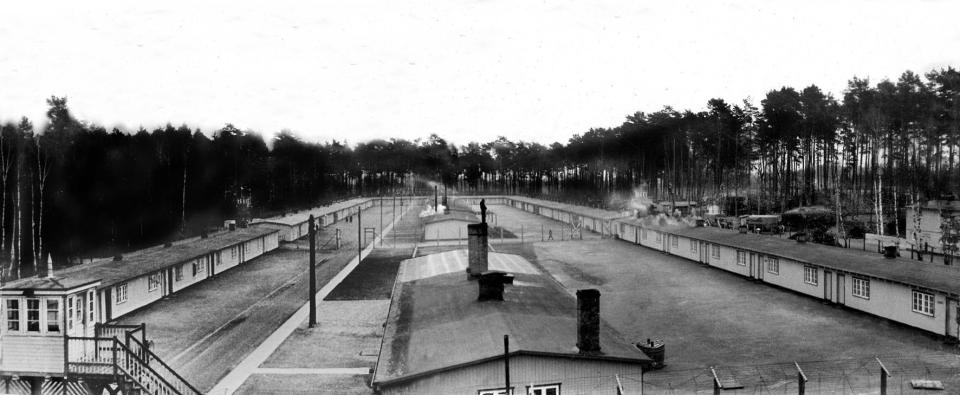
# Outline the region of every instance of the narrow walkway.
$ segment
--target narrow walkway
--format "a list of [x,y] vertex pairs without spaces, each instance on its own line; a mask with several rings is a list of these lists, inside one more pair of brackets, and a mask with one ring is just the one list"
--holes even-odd
[[[213,387],[209,394],[222,395],[233,394],[280,346],[309,316],[309,303],[304,303],[302,307],[247,356]],[[380,242],[381,236],[389,234],[397,220],[395,220],[363,250],[359,256],[354,258],[349,264],[317,292],[316,296],[318,304],[344,280],[359,264],[362,259],[370,254],[376,244]],[[416,206],[410,206],[399,218],[403,218],[408,212]]]
[[259,374],[292,375],[365,375],[370,373],[370,368],[257,368],[252,373]]

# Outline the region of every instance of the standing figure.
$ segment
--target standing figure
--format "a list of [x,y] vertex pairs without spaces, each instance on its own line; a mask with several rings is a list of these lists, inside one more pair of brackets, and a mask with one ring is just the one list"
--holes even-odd
[[485,203],[485,199],[481,199],[480,205],[481,215],[481,219],[482,223],[486,223],[486,211],[487,209]]

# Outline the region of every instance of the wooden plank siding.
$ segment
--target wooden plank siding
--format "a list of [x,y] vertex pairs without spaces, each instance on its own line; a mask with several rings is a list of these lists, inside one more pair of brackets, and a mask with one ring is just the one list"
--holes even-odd
[[0,360],[0,374],[7,375],[22,373],[51,374],[62,374],[64,366],[64,341],[62,336],[37,336],[20,335],[16,336],[9,336],[7,340],[15,341],[4,341],[2,349],[2,360]]
[[[615,376],[630,377],[639,381],[642,371],[640,365],[636,364],[555,357],[524,355],[510,357],[510,368],[511,386],[517,395],[526,394],[526,387],[531,384],[560,384],[562,395],[581,395],[604,393],[614,393],[616,384]],[[504,388],[504,366],[502,358],[469,366],[465,366],[391,385],[380,387],[381,394],[388,395],[439,394],[453,394],[476,395],[480,389]],[[636,390],[627,393],[638,393]]]
[[[709,241],[681,235],[672,235],[669,230],[642,226],[632,222],[621,222],[619,226],[612,227],[619,239],[690,260],[707,264],[714,267],[762,282],[867,313],[932,333],[957,338],[960,327],[956,322],[960,307],[956,300],[958,296],[912,284],[851,272],[810,262],[801,262],[769,252],[763,252],[744,247],[716,244]],[[502,201],[507,205],[569,224],[583,216],[585,228],[592,230],[602,225],[604,221],[618,221],[580,215],[549,207],[532,203],[532,199],[526,198],[522,201],[506,197]],[[933,315],[912,311],[913,294],[914,290],[934,295]],[[853,295],[853,278],[869,280],[870,296],[866,298]],[[805,282],[804,267],[810,267],[816,270],[817,284]],[[737,264],[737,251],[745,253],[746,264]],[[769,258],[777,258],[777,270],[770,272]],[[825,283],[825,272],[830,272],[830,284]],[[714,256],[714,247],[719,248],[720,258]],[[677,237],[677,246],[673,245],[671,237]]]

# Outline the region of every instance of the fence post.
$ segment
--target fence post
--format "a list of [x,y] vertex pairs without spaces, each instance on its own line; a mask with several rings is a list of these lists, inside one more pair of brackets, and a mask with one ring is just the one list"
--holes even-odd
[[885,367],[878,357],[875,357],[876,360],[880,366],[880,395],[887,395],[887,379],[889,375],[889,371]]
[[722,388],[722,386],[713,367],[710,368],[710,369],[713,379],[713,385],[714,389],[713,394],[715,395],[719,395]]
[[[114,337],[112,340],[112,359],[113,371],[114,381],[119,387],[120,383],[118,372],[117,351],[117,345],[119,341]],[[96,339],[95,342],[96,344]]]
[[[65,378],[69,377],[69,336],[65,332],[64,337],[64,376]],[[64,382],[64,389],[66,392],[66,382]]]
[[804,373],[797,362],[794,362],[798,372],[798,395],[805,395],[805,384],[808,380]]
[[[313,214],[308,218],[309,256],[309,266],[308,270],[309,280],[309,315],[308,328],[314,328],[317,322],[316,307],[316,266],[315,262],[316,258],[316,240],[317,230],[315,224]],[[339,227],[337,230],[337,242],[339,250],[340,238]]]

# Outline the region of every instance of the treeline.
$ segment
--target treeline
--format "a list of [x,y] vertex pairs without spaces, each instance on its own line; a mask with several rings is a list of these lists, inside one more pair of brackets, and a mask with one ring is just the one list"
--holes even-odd
[[570,198],[593,204],[610,204],[610,196],[625,195],[638,186],[645,186],[653,199],[711,201],[726,204],[729,214],[781,212],[797,206],[823,204],[835,209],[841,222],[857,222],[867,231],[895,234],[903,233],[903,208],[923,199],[937,199],[957,192],[960,170],[960,72],[949,67],[920,75],[907,71],[897,81],[852,79],[839,99],[813,85],[800,89],[785,87],[769,91],[756,107],[749,99],[737,104],[710,98],[704,111],[678,110],[668,107],[652,113],[634,112],[620,126],[592,129],[550,146],[505,138],[457,146],[434,134],[423,140],[380,139],[349,146],[341,142],[311,143],[284,131],[267,143],[259,134],[228,125],[208,135],[184,126],[132,131],[110,130],[80,121],[71,116],[65,98],[50,97],[47,118],[39,131],[28,119],[2,125],[0,136],[0,236],[5,277],[29,274],[52,257],[59,265],[76,257],[101,256],[199,233],[204,228],[235,216],[265,216],[346,196],[430,192],[415,189],[424,180],[437,180],[462,192],[527,194]]
[[950,68],[927,72],[923,77],[908,70],[895,81],[883,80],[876,84],[854,77],[839,99],[812,85],[799,90],[787,86],[769,91],[757,107],[748,100],[735,105],[720,99],[709,99],[706,111],[678,111],[668,107],[653,113],[638,112],[626,117],[624,124],[610,128],[596,128],[570,138],[567,144],[547,147],[537,144],[513,143],[503,138],[487,145],[469,145],[461,154],[463,175],[470,185],[484,183],[483,174],[497,174],[498,187],[538,193],[563,193],[567,189],[601,196],[645,184],[652,198],[740,203],[726,205],[729,213],[778,213],[797,206],[823,204],[835,209],[841,222],[858,222],[866,231],[903,235],[903,208],[921,200],[955,196],[960,178],[960,71]]
[[128,132],[85,123],[72,117],[65,98],[51,97],[47,102],[49,107],[44,125],[38,129],[28,118],[0,125],[0,242],[3,279],[30,276],[49,262],[61,266],[82,257],[103,256],[199,234],[227,218],[273,215],[281,211],[305,207],[364,192],[375,193],[403,186],[405,175],[389,177],[364,176],[352,149],[336,141],[322,144],[305,142],[289,133],[281,133],[268,144],[258,133],[240,130],[229,124],[208,136],[185,126]]

